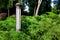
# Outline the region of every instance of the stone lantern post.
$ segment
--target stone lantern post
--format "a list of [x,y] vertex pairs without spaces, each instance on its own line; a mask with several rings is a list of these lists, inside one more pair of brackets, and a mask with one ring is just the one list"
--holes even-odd
[[21,7],[20,3],[16,3],[16,31],[22,30],[21,29]]

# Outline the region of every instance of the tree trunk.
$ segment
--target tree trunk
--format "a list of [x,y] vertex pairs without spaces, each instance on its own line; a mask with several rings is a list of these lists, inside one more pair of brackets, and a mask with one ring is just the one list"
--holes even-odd
[[34,14],[35,16],[36,9],[36,5],[34,8]]
[[35,15],[36,17],[38,15],[39,9],[42,2],[42,0],[38,0],[38,3]]
[[8,10],[8,18],[9,16],[9,8]]

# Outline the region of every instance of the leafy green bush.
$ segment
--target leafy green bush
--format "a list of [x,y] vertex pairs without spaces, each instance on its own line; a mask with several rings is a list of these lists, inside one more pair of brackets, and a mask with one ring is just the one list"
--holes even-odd
[[60,9],[55,8],[51,8],[52,12],[56,14],[60,14]]
[[8,32],[8,31],[0,31],[0,40],[8,40],[8,35],[9,37]]
[[16,24],[15,17],[11,16],[12,17],[8,17],[5,21],[0,21],[0,31],[3,31],[1,30],[6,31],[15,30]]
[[29,36],[24,33],[20,31],[21,32],[11,31],[10,32],[10,40],[31,40],[30,37],[31,36]]
[[14,16],[10,16],[12,17],[8,17],[5,21],[5,24],[8,24],[6,25],[8,30],[15,30],[16,24],[16,18]]
[[33,40],[60,40],[59,36],[60,38],[60,36],[57,35],[60,35],[60,31],[59,33],[60,29],[60,25],[59,27],[60,23],[60,14],[56,14],[52,12],[48,12],[48,14],[44,14],[40,16],[36,16],[38,17],[34,16],[30,18],[31,17],[27,16],[22,18],[23,19],[22,22],[22,29],[23,27],[22,31],[26,33],[28,35],[30,35]]
[[[12,16],[7,18],[5,21],[0,21],[0,31],[9,31],[7,32],[5,34],[3,33],[2,34],[6,35],[6,37],[4,36],[1,38],[1,40],[4,40],[4,39],[2,39],[2,38],[5,37],[5,39],[7,38],[8,39],[8,37],[10,38],[10,40],[60,40],[60,14],[56,14],[52,12],[47,12],[47,13],[39,16],[23,16],[21,20],[21,25],[22,25],[21,27],[23,28],[21,30],[20,32],[15,32],[15,27],[16,25],[15,24],[16,24],[16,20],[15,17]],[[0,34],[1,35],[1,34]],[[9,35],[9,36],[8,36]]]
[[30,26],[28,25],[34,24],[38,23],[37,22],[36,18],[31,16],[25,16],[27,17],[23,17],[21,21],[22,29],[22,31],[26,32],[27,30],[26,29]]
[[0,31],[0,40],[31,40],[30,37],[31,36],[29,36],[24,33],[20,31],[21,32],[11,31]]

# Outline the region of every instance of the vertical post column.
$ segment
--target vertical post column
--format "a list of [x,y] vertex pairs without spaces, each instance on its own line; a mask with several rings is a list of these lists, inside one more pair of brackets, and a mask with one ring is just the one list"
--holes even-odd
[[21,10],[20,3],[16,3],[16,31],[19,31],[21,28]]

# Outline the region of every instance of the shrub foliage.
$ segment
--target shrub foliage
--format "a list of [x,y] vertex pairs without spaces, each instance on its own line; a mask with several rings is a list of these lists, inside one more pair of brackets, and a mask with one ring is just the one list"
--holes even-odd
[[8,18],[4,21],[0,21],[0,32],[1,30],[0,35],[0,39],[3,40],[9,40],[7,39],[14,40],[60,40],[60,14],[56,14],[52,12],[49,12],[40,16],[23,16],[21,20],[21,23],[22,27],[21,25],[22,28],[20,32],[15,32],[15,25],[16,27],[15,23],[16,23],[15,17],[12,16]]

